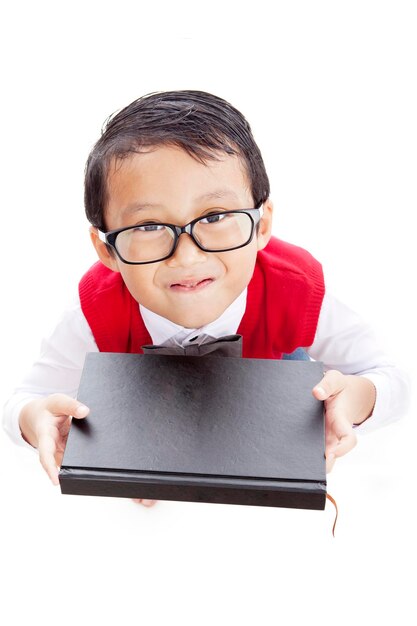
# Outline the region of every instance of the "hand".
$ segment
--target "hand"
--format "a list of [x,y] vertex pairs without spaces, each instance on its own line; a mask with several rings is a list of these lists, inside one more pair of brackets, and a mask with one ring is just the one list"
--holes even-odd
[[376,398],[376,391],[372,382],[362,376],[344,375],[336,370],[329,370],[313,390],[313,395],[316,399],[324,401],[325,411],[325,430],[326,434],[325,443],[326,471],[330,472],[337,458],[342,456],[351,450],[356,444],[356,436],[353,430],[353,424],[360,424],[372,414]]
[[32,401],[25,405],[21,412],[19,421],[22,434],[28,443],[38,449],[40,462],[54,485],[59,485],[58,472],[61,464],[72,417],[82,419],[88,415],[89,409],[78,401],[64,394],[54,394],[43,398]]

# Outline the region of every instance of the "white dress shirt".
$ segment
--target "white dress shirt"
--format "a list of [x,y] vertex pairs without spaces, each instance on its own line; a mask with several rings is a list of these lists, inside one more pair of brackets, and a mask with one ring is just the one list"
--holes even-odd
[[[379,347],[372,331],[357,314],[327,293],[323,301],[314,342],[306,351],[312,359],[323,361],[325,369],[336,369],[345,374],[359,374],[365,376],[373,382],[377,392],[373,415],[356,429],[360,432],[367,432],[400,418],[408,410],[409,382],[407,375],[396,367]],[[58,392],[76,397],[86,353],[99,351],[78,300],[67,309],[52,334],[43,340],[39,357],[5,406],[3,420],[5,429],[15,443],[31,448],[23,439],[19,426],[19,415],[24,405],[32,399]],[[199,329],[186,329],[139,305],[141,315],[154,344],[172,343],[184,346],[192,340],[194,344],[203,336],[219,337],[236,333],[245,311],[247,290],[244,290],[218,319]]]

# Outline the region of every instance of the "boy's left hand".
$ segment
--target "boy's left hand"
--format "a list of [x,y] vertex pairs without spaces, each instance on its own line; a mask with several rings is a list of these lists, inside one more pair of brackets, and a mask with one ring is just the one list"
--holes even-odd
[[356,444],[356,436],[353,429],[353,424],[360,424],[372,414],[376,398],[376,389],[372,382],[364,377],[352,375],[344,375],[336,370],[329,370],[314,388],[312,393],[316,399],[324,401],[325,409],[325,420],[326,442],[325,450],[326,462],[326,471],[330,472],[337,458],[349,452]]

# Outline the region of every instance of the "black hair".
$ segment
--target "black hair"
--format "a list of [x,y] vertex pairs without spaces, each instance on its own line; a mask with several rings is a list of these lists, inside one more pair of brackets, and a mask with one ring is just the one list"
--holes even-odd
[[101,230],[106,230],[104,216],[107,203],[107,181],[109,165],[112,159],[122,159],[133,153],[161,145],[173,145],[183,149],[194,158],[203,163],[211,159],[216,159],[216,151],[240,157],[246,169],[255,207],[269,198],[270,188],[268,178],[260,151],[253,137],[249,124],[241,113],[226,101],[214,95],[200,91],[184,90],[151,93],[136,100],[107,119],[103,127],[101,136],[92,149],[87,161],[85,171],[85,191],[84,198],[86,215],[91,224]]

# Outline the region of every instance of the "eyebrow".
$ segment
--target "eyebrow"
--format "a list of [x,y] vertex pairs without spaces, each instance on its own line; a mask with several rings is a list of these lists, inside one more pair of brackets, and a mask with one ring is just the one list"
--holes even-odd
[[201,196],[197,198],[197,202],[212,200],[217,199],[222,199],[230,197],[236,200],[239,198],[236,192],[231,189],[226,188],[224,189],[220,189],[206,193]]
[[[205,193],[195,199],[197,203],[228,198],[238,200],[238,195],[231,189],[220,189]],[[138,202],[127,206],[123,209],[123,215],[129,215],[145,209],[160,209],[163,205],[156,203],[142,203]]]

